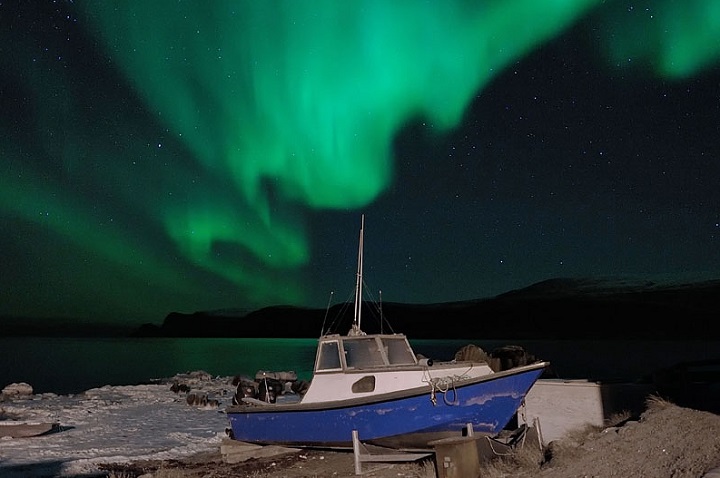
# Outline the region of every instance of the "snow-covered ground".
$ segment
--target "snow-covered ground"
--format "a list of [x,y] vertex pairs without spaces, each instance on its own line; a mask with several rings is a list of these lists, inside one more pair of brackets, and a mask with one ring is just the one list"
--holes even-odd
[[0,475],[4,478],[56,477],[86,475],[90,476],[98,470],[97,465],[103,463],[129,462],[147,459],[169,459],[187,456],[201,452],[217,450],[229,424],[223,409],[231,404],[234,391],[230,378],[211,378],[198,372],[186,375],[178,375],[172,379],[190,386],[190,394],[204,395],[220,404],[200,405],[188,404],[187,393],[171,391],[172,380],[159,384],[128,386],[108,386],[92,389],[80,394],[67,396],[48,394],[12,397],[3,396],[0,406],[0,418],[31,422],[54,422],[59,424],[58,430],[44,435],[22,438],[4,437],[0,439]]

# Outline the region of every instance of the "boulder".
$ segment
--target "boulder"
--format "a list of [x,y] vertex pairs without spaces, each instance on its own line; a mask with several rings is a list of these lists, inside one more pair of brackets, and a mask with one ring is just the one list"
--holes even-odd
[[32,386],[24,382],[20,382],[18,383],[13,383],[6,386],[2,391],[2,395],[9,397],[28,397],[33,395],[34,391]]

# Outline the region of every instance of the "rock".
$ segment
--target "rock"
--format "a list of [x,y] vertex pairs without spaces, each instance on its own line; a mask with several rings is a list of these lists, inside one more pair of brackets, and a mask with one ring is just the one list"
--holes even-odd
[[298,379],[296,371],[272,371],[258,370],[255,376],[255,380],[258,381],[265,379],[264,378],[277,380],[283,382],[294,381]]
[[193,406],[206,406],[208,398],[206,394],[202,394],[190,393],[186,398],[187,404]]
[[485,351],[480,347],[473,344],[469,344],[464,346],[457,351],[453,360],[459,361],[488,362],[488,357]]
[[535,356],[527,352],[522,346],[514,345],[507,345],[496,348],[490,353],[490,365],[494,372],[508,370],[513,368],[530,364],[536,362],[537,360]]
[[6,386],[2,391],[2,395],[13,398],[28,397],[33,395],[33,387],[23,381],[18,383],[13,383]]

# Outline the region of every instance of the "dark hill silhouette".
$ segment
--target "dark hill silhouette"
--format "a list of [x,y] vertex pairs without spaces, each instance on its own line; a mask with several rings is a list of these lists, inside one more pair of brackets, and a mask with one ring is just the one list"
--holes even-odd
[[[677,284],[659,284],[647,281],[641,283],[614,280],[576,279],[552,279],[487,299],[433,304],[383,303],[381,309],[377,304],[363,303],[362,328],[367,332],[402,332],[414,339],[704,339],[715,339],[718,335],[710,325],[719,316],[720,280]],[[161,326],[145,325],[135,332],[137,336],[282,338],[314,338],[325,332],[346,333],[352,323],[353,305],[339,304],[327,310],[282,306],[267,307],[243,315],[225,311],[211,311],[186,314],[174,312],[168,315]]]

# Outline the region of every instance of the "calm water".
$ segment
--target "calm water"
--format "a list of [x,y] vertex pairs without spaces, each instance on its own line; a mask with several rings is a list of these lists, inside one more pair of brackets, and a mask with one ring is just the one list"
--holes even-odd
[[[170,377],[178,373],[199,370],[222,376],[243,375],[253,376],[257,370],[294,370],[301,379],[309,379],[314,362],[316,339],[251,339],[229,338],[225,339],[149,338],[64,338],[12,337],[0,339],[0,388],[12,382],[26,382],[33,386],[36,393],[53,392],[61,394],[76,393],[93,387],[144,383],[153,379]],[[469,340],[411,340],[415,352],[437,360],[451,359],[459,348],[472,342],[488,352],[499,346],[512,344],[521,346],[540,359],[550,361],[555,372],[561,379],[586,378],[610,380],[632,380],[651,374],[654,370],[684,361],[720,359],[720,341],[491,341]]]

